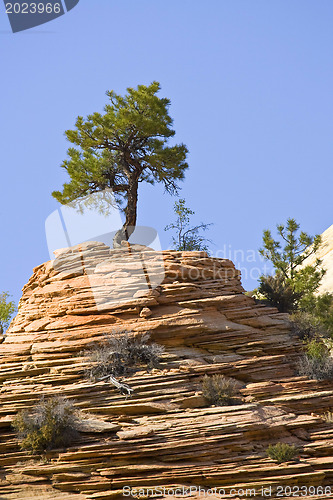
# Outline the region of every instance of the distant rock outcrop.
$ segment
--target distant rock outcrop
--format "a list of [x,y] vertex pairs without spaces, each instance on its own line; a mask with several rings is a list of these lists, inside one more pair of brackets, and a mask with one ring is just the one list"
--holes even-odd
[[[310,380],[296,375],[295,364],[302,347],[298,339],[291,336],[287,317],[273,308],[256,305],[253,299],[244,295],[239,274],[230,260],[209,258],[204,252],[157,251],[137,246],[115,251],[102,244],[92,242],[59,252],[55,261],[40,265],[24,288],[17,315],[1,345],[0,400],[1,455],[0,460],[0,499],[107,499],[122,498],[122,488],[158,488],[195,487],[224,489],[227,495],[231,488],[255,488],[258,499],[262,487],[270,487],[283,486],[330,486],[333,478],[333,428],[319,416],[333,407],[333,388],[331,383]],[[73,400],[87,418],[79,440],[71,447],[50,452],[42,463],[20,449],[10,424],[18,410],[31,407],[41,396],[60,394]],[[159,367],[149,372],[143,369],[122,380],[135,391],[127,400],[106,380],[94,383],[84,378],[87,360],[82,352],[94,343],[103,341],[105,334],[115,334],[125,331],[137,334],[149,332],[152,340],[165,346],[165,354]],[[243,405],[211,407],[202,396],[201,383],[203,376],[219,373],[238,379]],[[300,458],[295,463],[276,465],[265,453],[267,445],[284,442],[299,446]],[[192,498],[201,497],[192,489]],[[321,493],[308,498],[324,498]],[[223,498],[241,498],[234,495]]]
[[323,278],[320,286],[317,293],[333,293],[333,224],[327,230],[322,233],[322,244],[316,254],[309,257],[305,260],[303,265],[314,265],[318,257],[322,262],[322,267],[326,269],[326,273]]

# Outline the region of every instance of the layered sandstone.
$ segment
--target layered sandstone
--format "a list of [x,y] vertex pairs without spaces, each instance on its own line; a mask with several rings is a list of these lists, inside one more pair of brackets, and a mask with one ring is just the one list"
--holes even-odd
[[[227,496],[230,488],[256,488],[259,499],[261,486],[291,485],[296,486],[329,486],[332,482],[332,459],[333,428],[319,416],[332,407],[332,383],[309,380],[296,374],[295,365],[301,349],[300,341],[291,335],[287,318],[275,309],[258,305],[243,293],[239,273],[230,261],[210,258],[203,252],[157,252],[137,246],[128,249],[111,250],[102,243],[90,243],[58,253],[56,260],[37,267],[23,291],[18,313],[1,345],[0,393],[1,467],[0,498],[112,499],[121,496],[122,488],[193,486],[224,488]],[[73,400],[85,417],[79,440],[70,447],[48,453],[47,460],[41,461],[20,450],[10,424],[18,410],[31,407],[41,396],[60,394]],[[87,362],[84,351],[94,344],[104,341],[106,334],[116,335],[126,331],[138,334],[149,332],[153,341],[166,346],[160,367],[149,372],[142,369],[123,379],[134,391],[132,397],[126,399],[107,381],[92,382],[83,377]],[[243,401],[239,406],[212,407],[202,396],[201,385],[203,375],[223,374],[237,379]],[[276,465],[265,453],[267,446],[280,441],[298,445],[301,453],[294,463]]]

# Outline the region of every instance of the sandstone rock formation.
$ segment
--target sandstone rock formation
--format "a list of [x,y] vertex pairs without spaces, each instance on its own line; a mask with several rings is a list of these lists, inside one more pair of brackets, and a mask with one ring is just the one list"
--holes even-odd
[[333,293],[333,224],[327,230],[322,233],[322,243],[319,249],[314,256],[313,254],[305,260],[303,265],[314,265],[318,257],[322,262],[322,267],[326,269],[326,273],[323,278],[320,286],[318,289],[318,294],[327,293]]
[[[132,488],[180,487],[225,488],[225,498],[245,498],[231,493],[230,488],[255,488],[258,499],[262,487],[274,488],[278,485],[329,487],[333,480],[332,459],[333,429],[320,415],[333,407],[331,383],[314,381],[296,375],[295,364],[301,349],[299,340],[291,336],[287,317],[274,309],[255,304],[253,299],[244,295],[239,274],[229,260],[209,258],[204,252],[157,252],[139,247],[126,250],[111,250],[103,244],[91,242],[59,253],[55,261],[40,265],[24,288],[17,315],[1,345],[0,398],[1,457],[0,462],[0,499],[105,499],[122,498],[122,488],[128,486]],[[59,394],[72,399],[85,417],[79,440],[67,449],[53,450],[42,460],[21,451],[10,424],[18,410],[31,407],[41,396]],[[123,379],[135,392],[127,399],[106,381],[92,382],[83,376],[88,361],[83,351],[94,343],[102,342],[107,334],[115,335],[125,331],[139,333],[149,332],[153,341],[166,346],[160,368],[147,371],[142,369]],[[219,373],[238,379],[243,405],[213,407],[202,397],[201,382],[204,375]],[[281,441],[297,445],[300,451],[298,460],[292,463],[278,465],[265,455],[267,446]],[[321,492],[301,498],[324,498]],[[159,275],[152,287],[149,278]],[[192,498],[200,497],[192,490]]]

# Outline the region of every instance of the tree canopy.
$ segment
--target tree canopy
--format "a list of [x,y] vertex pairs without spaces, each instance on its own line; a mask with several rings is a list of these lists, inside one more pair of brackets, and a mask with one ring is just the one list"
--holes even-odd
[[104,109],[104,114],[96,112],[84,118],[80,115],[76,121],[74,130],[66,130],[65,135],[74,146],[68,149],[68,158],[61,164],[70,177],[70,181],[64,184],[62,191],[55,191],[51,194],[62,204],[79,202],[88,195],[110,189],[113,193],[117,204],[125,212],[125,223],[115,236],[114,246],[119,246],[122,240],[128,240],[135,228],[137,221],[138,187],[141,182],[146,182],[151,184],[162,183],[167,193],[177,194],[178,182],[184,178],[184,173],[188,166],[186,159],[188,151],[184,144],[169,145],[169,139],[175,135],[172,125],[173,121],[169,114],[170,99],[157,97],[161,85],[157,81],[148,86],[140,85],[136,88],[127,88],[127,93],[123,96],[116,94],[113,90],[105,92],[109,100]]

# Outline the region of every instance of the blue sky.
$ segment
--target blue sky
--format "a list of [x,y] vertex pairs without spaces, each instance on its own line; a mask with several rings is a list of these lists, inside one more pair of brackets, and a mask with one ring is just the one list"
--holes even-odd
[[[312,1],[306,0],[205,0],[80,0],[78,6],[64,16],[42,26],[12,35],[3,4],[0,8],[1,100],[1,182],[0,209],[2,242],[1,247],[0,290],[8,290],[17,300],[34,267],[49,259],[44,227],[46,218],[59,206],[50,194],[67,179],[61,167],[68,145],[63,131],[73,127],[76,116],[102,110],[106,100],[105,91],[110,88],[121,94],[129,87],[158,80],[162,87],[161,95],[171,98],[170,114],[173,118],[177,141],[189,146],[189,168],[180,194],[196,214],[193,222],[213,222],[208,236],[213,240],[212,252],[243,250],[245,258],[260,246],[262,230],[294,216],[310,234],[320,233],[332,224],[333,99],[333,4],[331,0]],[[162,187],[145,186],[139,192],[139,223],[158,229],[164,249],[169,246],[171,236],[162,230],[172,219],[173,198],[163,192]],[[255,280],[244,277],[244,284],[249,290],[255,286]],[[239,262],[248,269],[261,264]]]

